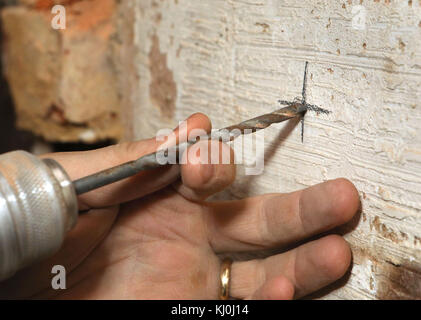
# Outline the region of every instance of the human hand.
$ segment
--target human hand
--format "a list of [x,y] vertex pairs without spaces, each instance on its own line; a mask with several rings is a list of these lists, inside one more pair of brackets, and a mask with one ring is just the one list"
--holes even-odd
[[[230,185],[235,178],[235,164],[206,165],[189,160],[188,164],[168,166],[144,172],[120,182],[90,192],[79,197],[79,210],[86,212],[81,214],[77,225],[68,235],[61,250],[51,258],[18,272],[14,277],[0,284],[0,298],[120,299],[217,299],[219,292],[220,253],[268,249],[285,247],[343,224],[351,219],[359,208],[358,192],[349,180],[341,179],[330,181],[299,191],[287,194],[268,194],[241,200],[221,202],[205,202],[206,198]],[[350,265],[351,251],[345,240],[338,235],[330,235],[303,244],[291,250],[262,259],[233,263],[231,273],[230,296],[240,299],[289,299],[302,297],[319,289],[342,277]],[[139,157],[155,151],[160,144],[154,139],[122,144],[88,152],[61,153],[45,155],[60,162],[73,180]],[[64,265],[67,272],[67,289],[55,291],[51,287],[51,270],[53,265]],[[212,127],[207,117],[196,113],[187,120],[188,130],[202,128],[209,132]],[[227,145],[213,141],[211,146],[232,152]]]

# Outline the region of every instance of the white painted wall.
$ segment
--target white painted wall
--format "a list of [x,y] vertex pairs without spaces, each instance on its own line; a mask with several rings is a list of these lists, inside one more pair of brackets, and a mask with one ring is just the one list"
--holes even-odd
[[[204,112],[212,119],[215,127],[223,127],[277,108],[277,99],[291,99],[300,95],[305,60],[309,62],[308,101],[331,111],[329,116],[308,113],[304,145],[300,140],[300,127],[287,124],[274,126],[265,131],[266,160],[264,174],[251,178],[240,175],[244,168],[239,168],[239,177],[234,185],[224,196],[233,198],[268,192],[289,192],[335,177],[347,177],[356,185],[361,194],[363,209],[360,219],[349,228],[346,238],[352,244],[354,259],[352,274],[344,286],[330,292],[325,298],[421,298],[421,1],[379,0],[375,1],[243,0],[144,0],[122,2],[121,37],[124,45],[117,53],[123,62],[121,71],[127,109],[127,136],[131,138],[151,137],[160,128],[174,126],[193,112]],[[151,97],[152,71],[156,72],[151,63],[151,50],[161,52],[160,61],[166,60],[168,70],[162,79],[164,86],[174,84],[176,88],[174,113],[164,104]]]

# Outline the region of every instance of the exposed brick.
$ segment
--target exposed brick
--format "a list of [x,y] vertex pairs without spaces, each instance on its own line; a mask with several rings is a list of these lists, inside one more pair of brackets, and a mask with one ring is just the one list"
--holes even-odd
[[[105,139],[120,139],[122,130],[120,119],[120,100],[118,92],[110,42],[114,33],[114,22],[115,0],[70,1],[34,0],[20,0],[21,6],[5,8],[2,13],[2,19],[5,42],[3,57],[6,77],[10,85],[17,112],[18,127],[32,131],[50,141],[73,142],[78,141],[93,142]],[[67,28],[63,30],[54,30],[51,26],[52,15],[49,8],[54,4],[65,4],[67,14]]]

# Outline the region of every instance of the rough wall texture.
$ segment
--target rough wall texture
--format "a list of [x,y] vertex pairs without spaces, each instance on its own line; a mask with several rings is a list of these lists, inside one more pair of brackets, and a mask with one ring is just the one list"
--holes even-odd
[[[336,177],[348,177],[359,189],[362,201],[362,212],[359,218],[343,230],[353,249],[353,266],[350,277],[323,293],[323,298],[421,298],[421,34],[421,1],[371,1],[249,0],[201,0],[144,0],[123,2],[120,34],[126,54],[120,70],[123,81],[132,80],[125,90],[124,99],[130,111],[126,119],[128,138],[144,138],[154,135],[158,129],[175,125],[190,114],[199,111],[208,114],[216,127],[222,127],[276,108],[278,99],[292,99],[300,94],[305,60],[309,62],[308,101],[330,110],[330,115],[307,114],[304,145],[300,140],[300,128],[291,124],[274,126],[265,132],[266,160],[264,173],[258,176],[244,176],[240,167],[237,182],[222,196],[234,198],[267,192],[288,192]],[[253,159],[253,150],[247,150],[246,157]]]
[[[72,142],[78,141],[91,142],[112,138],[117,139],[121,138],[122,126],[120,120],[120,101],[112,56],[111,40],[115,31],[114,16],[116,5],[114,0],[93,0],[85,1],[63,0],[20,0],[21,6],[5,8],[2,13],[2,28],[4,32],[4,52],[3,57],[5,73],[15,102],[18,126],[31,131],[51,141]],[[66,30],[54,30],[51,25],[52,17],[51,8],[53,4],[62,4],[66,6]]]

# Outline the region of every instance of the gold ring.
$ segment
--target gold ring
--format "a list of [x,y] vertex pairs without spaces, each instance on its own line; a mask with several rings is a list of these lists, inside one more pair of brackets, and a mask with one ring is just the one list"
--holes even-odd
[[223,300],[228,300],[229,298],[230,278],[231,271],[232,259],[228,258],[226,258],[222,261],[221,265],[220,274],[220,282],[221,286],[220,291],[220,299]]

